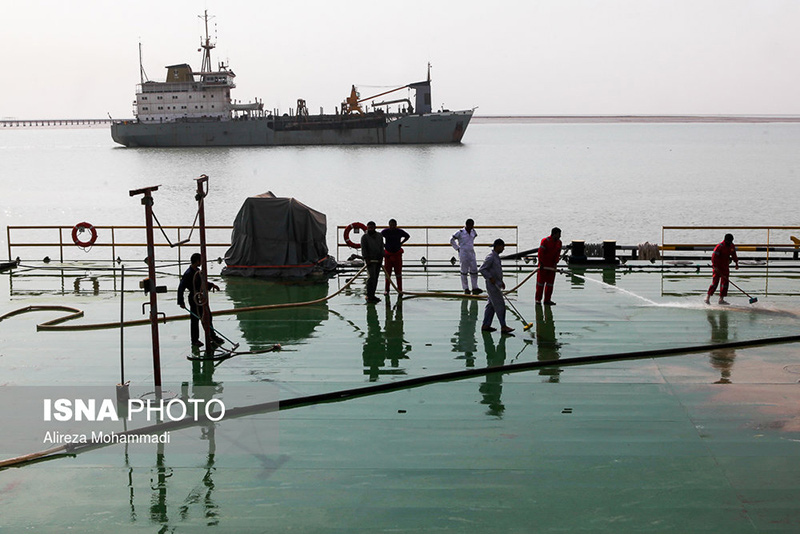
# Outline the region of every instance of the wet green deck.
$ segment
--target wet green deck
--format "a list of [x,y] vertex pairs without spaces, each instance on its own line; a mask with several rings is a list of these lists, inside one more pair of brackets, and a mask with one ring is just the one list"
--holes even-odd
[[[511,374],[495,374],[280,411],[278,448],[264,446],[257,430],[265,415],[221,422],[210,437],[197,427],[176,432],[160,458],[156,446],[138,446],[127,455],[121,445],[0,472],[0,530],[17,531],[29,526],[45,530],[183,532],[213,524],[217,532],[490,531],[676,531],[750,532],[800,530],[800,361],[797,343],[742,349],[725,349],[662,358],[547,368]],[[760,299],[756,306],[731,293],[732,307],[706,306],[699,300],[709,281],[705,273],[625,270],[584,273],[626,291],[572,277],[558,276],[554,309],[533,307],[533,280],[513,300],[527,320],[535,323],[534,338],[509,311],[515,337],[480,332],[483,302],[392,296],[373,306],[363,304],[363,284],[319,306],[216,317],[215,328],[244,347],[258,349],[281,343],[283,352],[235,357],[216,366],[188,363],[188,324],[179,321],[161,327],[164,384],[215,385],[224,394],[246,386],[248,392],[277,387],[282,400],[474,368],[541,360],[563,361],[574,357],[797,335],[796,271],[747,271],[740,281]],[[40,312],[0,321],[0,382],[7,386],[111,385],[119,381],[119,330],[35,333],[35,324],[59,314]],[[82,322],[105,322],[119,317],[119,303],[113,280],[100,275],[97,295],[84,279],[76,292],[70,279],[25,277],[2,275],[0,313],[31,304],[63,304],[86,310]],[[212,309],[315,299],[335,291],[344,279],[308,287],[232,279],[212,301]],[[152,382],[148,327],[126,328],[126,380],[146,389]],[[406,290],[458,289],[458,276],[452,273],[406,276]],[[144,295],[126,294],[126,318],[140,318]],[[161,310],[178,314],[173,292],[160,299]],[[22,451],[1,451],[4,458]]]

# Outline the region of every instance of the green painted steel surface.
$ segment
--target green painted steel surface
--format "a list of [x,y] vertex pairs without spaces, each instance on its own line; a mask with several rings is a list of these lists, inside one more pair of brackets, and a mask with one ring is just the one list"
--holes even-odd
[[[760,299],[753,307],[743,295],[730,294],[731,307],[706,306],[700,301],[710,279],[693,271],[663,272],[646,267],[613,271],[592,270],[556,278],[555,308],[534,307],[532,280],[513,297],[515,305],[535,327],[528,334],[510,311],[508,323],[518,329],[512,338],[480,332],[483,302],[390,296],[375,306],[363,304],[363,283],[324,304],[293,309],[243,313],[215,318],[215,327],[244,348],[258,349],[281,343],[282,352],[238,356],[217,366],[188,362],[188,323],[179,321],[161,326],[164,383],[217,386],[223,399],[245,385],[249,391],[278,386],[282,400],[467,369],[538,360],[554,362],[551,367],[514,374],[499,373],[280,411],[278,447],[267,447],[259,431],[267,414],[222,421],[214,429],[197,427],[173,432],[171,445],[129,448],[118,445],[0,472],[0,528],[13,532],[30,527],[46,531],[121,531],[313,532],[394,531],[514,532],[579,531],[726,532],[797,531],[800,527],[800,363],[797,344],[714,350],[664,358],[559,367],[557,363],[573,357],[796,335],[800,308],[793,271],[754,272],[736,282]],[[31,314],[0,321],[0,365],[4,386],[113,385],[119,378],[119,331],[35,333],[35,325],[48,314]],[[63,304],[86,310],[85,322],[111,321],[119,315],[118,281],[100,273],[97,286],[65,278],[15,274],[1,277],[2,313],[31,304]],[[212,309],[315,299],[335,291],[345,280],[299,285],[230,278],[212,298]],[[126,378],[144,388],[152,382],[148,327],[126,328]],[[458,275],[454,273],[406,274],[407,290],[459,289]],[[126,317],[140,318],[144,294],[126,293]],[[173,292],[162,297],[161,309],[178,313]]]

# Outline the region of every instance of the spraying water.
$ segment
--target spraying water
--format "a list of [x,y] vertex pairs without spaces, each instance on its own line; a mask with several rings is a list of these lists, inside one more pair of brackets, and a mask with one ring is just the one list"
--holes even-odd
[[[645,302],[650,305],[663,308],[704,309],[702,310],[714,309],[714,307],[700,302],[669,302],[659,303],[620,287],[609,284],[599,280],[587,277],[571,272],[570,275],[608,287],[634,297]],[[716,308],[736,312],[758,313],[780,317],[786,317],[795,319],[800,317],[800,313],[795,310],[761,306],[757,307],[749,306],[744,307],[734,306],[727,306]]]
[[570,275],[575,276],[584,280],[593,282],[621,292],[627,294],[643,301],[651,305],[658,306],[659,304],[645,297],[641,296],[623,288],[613,285],[604,282],[599,280],[587,277],[571,272]]

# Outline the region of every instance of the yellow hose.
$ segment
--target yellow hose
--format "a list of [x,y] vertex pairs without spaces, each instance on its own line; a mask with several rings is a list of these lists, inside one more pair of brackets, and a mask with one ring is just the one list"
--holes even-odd
[[[49,311],[53,310],[74,312],[68,315],[42,323],[37,325],[37,331],[79,331],[117,328],[121,326],[138,326],[150,324],[150,319],[143,319],[121,322],[94,323],[78,325],[61,325],[61,323],[84,316],[84,312],[75,308],[63,306],[28,306],[8,313],[0,317],[0,321],[13,316],[32,311]],[[294,303],[275,304],[220,310],[212,312],[212,316],[223,315],[228,315],[246,312],[306,306],[320,303],[332,299],[348,287],[362,274],[367,266],[363,266],[344,286],[332,294],[322,298],[310,301]],[[159,322],[164,323],[179,320],[189,319],[189,314],[166,316],[159,318]]]
[[[8,318],[24,313],[36,311],[66,311],[71,313],[55,319],[38,324],[37,331],[81,331],[107,329],[123,327],[141,326],[150,324],[150,318],[119,322],[94,323],[75,325],[64,325],[60,324],[84,316],[84,312],[76,308],[54,305],[42,306],[34,305],[12,311],[0,316],[0,322]],[[212,316],[230,315],[247,312],[300,307],[322,303],[333,298],[349,287],[366,269],[366,264],[343,286],[335,292],[325,297],[311,301],[243,307],[213,311]],[[390,277],[390,283],[398,293],[404,296],[450,298],[473,299],[486,299],[485,295],[470,295],[459,293],[431,292],[415,292],[399,291],[395,283]],[[160,317],[159,322],[164,323],[189,319],[189,314]],[[538,268],[530,273],[515,287],[504,292],[506,294],[516,291],[537,272]]]

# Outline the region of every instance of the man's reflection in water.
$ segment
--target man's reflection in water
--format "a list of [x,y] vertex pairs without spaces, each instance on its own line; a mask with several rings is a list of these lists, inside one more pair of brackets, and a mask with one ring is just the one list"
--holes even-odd
[[386,340],[381,329],[377,310],[375,305],[366,306],[366,324],[367,322],[366,337],[362,349],[362,356],[364,368],[364,374],[368,375],[370,382],[377,381],[386,358]]
[[[215,472],[216,440],[216,424],[209,421],[199,426],[201,441],[207,441],[208,445],[204,475],[182,502],[178,510],[181,520],[185,521],[189,516],[191,507],[198,504],[202,505],[202,512],[208,526],[213,526],[218,524],[219,507],[213,497],[215,486],[213,478]],[[191,392],[187,382],[182,383],[181,396],[185,403],[190,399],[203,399],[205,404],[217,394],[223,392],[222,383],[213,381],[214,370],[220,362],[192,360],[192,377]],[[163,510],[164,523],[166,520],[166,479],[171,473],[157,485],[153,485],[154,492],[158,486],[158,498],[152,497],[151,518],[154,510]],[[197,357],[200,353],[199,349],[193,348],[192,352]],[[163,462],[164,455],[162,450],[159,459]]]
[[[554,361],[560,359],[560,355],[559,350],[561,346],[557,339],[552,310],[552,306],[543,306],[537,303],[535,307],[537,353],[539,361]],[[559,376],[563,370],[558,367],[546,367],[539,370],[539,375],[548,377],[548,382],[554,383],[559,382]]]
[[[380,375],[400,375],[405,374],[405,370],[399,367],[399,361],[406,358],[412,347],[404,338],[404,330],[402,304],[402,299],[398,300],[392,309],[387,296],[386,301],[386,319],[385,330],[381,329],[377,308],[375,305],[366,306],[366,321],[367,325],[365,338],[362,350],[362,356],[364,368],[364,374],[368,376],[370,382],[377,381]],[[383,368],[387,359],[391,362],[391,369]]]
[[166,524],[169,520],[168,516],[167,495],[167,479],[173,475],[172,468],[167,466],[164,452],[165,448],[163,443],[158,443],[157,448],[156,465],[151,470],[150,486],[152,491],[150,506],[150,522]]
[[[731,373],[736,354],[735,349],[718,349],[710,351],[710,362],[712,367],[720,372],[720,379],[714,383],[719,384],[730,384]],[[711,328],[711,341],[715,343],[723,343],[729,341],[730,337],[728,323],[728,311],[710,310],[707,313],[707,319]]]
[[[502,373],[488,373],[484,381],[479,387],[479,391],[482,396],[481,404],[489,406],[486,414],[494,417],[501,418],[505,408],[501,401],[502,387]],[[510,336],[499,336],[496,346],[490,332],[483,331],[482,335],[484,348],[487,360],[487,367],[493,367],[502,366],[506,359],[506,341]]]
[[453,347],[452,352],[462,354],[455,359],[465,359],[465,367],[474,367],[475,361],[475,353],[477,350],[477,343],[475,335],[478,318],[478,301],[474,299],[462,299],[461,304],[461,312],[458,329],[451,341]]
[[385,299],[385,312],[386,316],[385,323],[386,353],[392,367],[399,368],[399,360],[408,358],[407,354],[411,349],[411,345],[404,338],[403,307],[403,299],[399,297],[393,308],[390,305],[390,299],[387,295]]

